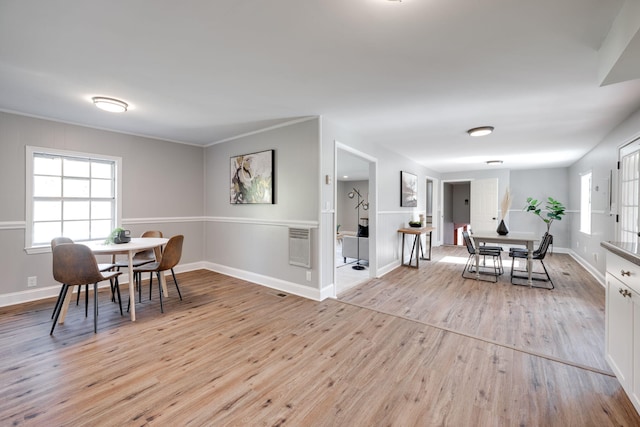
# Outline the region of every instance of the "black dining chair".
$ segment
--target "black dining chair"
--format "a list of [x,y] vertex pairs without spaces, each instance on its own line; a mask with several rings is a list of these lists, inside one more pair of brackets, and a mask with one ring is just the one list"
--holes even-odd
[[[538,248],[532,252],[532,260],[539,260],[543,268],[543,272],[537,272],[532,270],[531,275],[532,280],[539,281],[549,282],[552,287],[538,286],[531,286],[550,290],[555,288],[547,269],[543,261],[549,248],[549,247],[553,240],[553,236],[549,233],[545,233]],[[512,259],[511,274],[511,283],[515,285],[529,285],[514,282],[514,279],[528,279],[528,275],[517,275],[513,272],[521,272],[528,273],[528,270],[519,270],[515,268],[515,260],[518,259],[528,260],[528,250],[520,248],[511,248],[509,254]],[[540,276],[544,274],[545,278]]]
[[[484,258],[491,257],[493,262],[493,273],[484,266],[478,266],[480,275],[489,275],[495,278],[494,282],[497,282],[499,274],[502,274],[503,270],[501,255],[502,249],[498,247],[493,248],[482,246],[476,249],[467,230],[461,233],[469,255],[462,273],[462,278],[477,278],[475,269],[476,253]],[[473,273],[473,276],[466,276],[465,273]]]

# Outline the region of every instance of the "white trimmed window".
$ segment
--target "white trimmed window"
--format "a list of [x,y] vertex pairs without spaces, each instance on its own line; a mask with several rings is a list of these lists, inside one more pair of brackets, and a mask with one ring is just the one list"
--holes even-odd
[[591,199],[592,173],[590,172],[581,175],[581,186],[580,209],[580,232],[587,234],[591,234],[591,207],[592,209]]
[[638,139],[620,149],[619,194],[620,205],[619,210],[619,241],[626,242],[638,243],[638,238],[640,218],[639,214],[640,204],[640,139]]
[[120,224],[121,212],[119,199],[120,189],[121,158],[27,146],[26,154],[26,231],[25,244],[28,253],[36,253],[49,250],[51,238],[62,236],[68,237],[76,241],[85,241],[106,239],[112,230]]

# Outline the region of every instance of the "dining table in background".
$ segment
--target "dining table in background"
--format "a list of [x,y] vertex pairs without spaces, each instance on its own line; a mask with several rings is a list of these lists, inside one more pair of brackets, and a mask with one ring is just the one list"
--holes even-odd
[[[533,233],[518,233],[510,232],[506,235],[501,235],[494,231],[477,231],[473,230],[470,235],[474,241],[475,247],[478,248],[481,243],[498,243],[518,245],[524,245],[527,250],[527,264],[528,278],[527,283],[530,287],[533,285],[532,276],[532,263],[534,247],[534,242],[540,239]],[[480,261],[480,256],[479,251],[476,250],[475,256],[476,260],[476,279],[480,279],[480,273],[479,269]]]
[[[135,306],[135,288],[133,268],[133,258],[136,253],[163,246],[170,240],[166,238],[132,238],[130,242],[119,244],[106,244],[103,242],[91,242],[77,243],[87,245],[92,251],[94,255],[111,255],[113,264],[117,255],[127,255],[128,265],[128,273],[129,297],[131,301],[129,310],[131,321],[136,321]],[[72,293],[68,292],[64,302],[58,323],[63,323],[71,298]],[[167,296],[166,277],[161,273],[160,279],[163,295]]]

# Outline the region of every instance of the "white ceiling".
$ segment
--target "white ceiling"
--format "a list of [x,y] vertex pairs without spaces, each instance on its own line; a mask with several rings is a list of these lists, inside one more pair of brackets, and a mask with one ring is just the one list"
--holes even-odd
[[[549,0],[527,1],[499,0],[405,0],[397,3],[386,0],[233,0],[229,1],[117,0],[48,1],[0,0],[0,110],[192,144],[206,145],[300,117],[321,115],[369,141],[389,147],[436,171],[443,172],[486,168],[485,160],[502,159],[504,168],[566,167],[602,140],[610,130],[640,107],[640,0],[629,0],[618,19],[624,0]],[[131,105],[129,112],[117,115],[103,112],[90,105],[91,96],[118,97]],[[467,137],[465,130],[480,125],[495,125],[495,134],[480,139]]]

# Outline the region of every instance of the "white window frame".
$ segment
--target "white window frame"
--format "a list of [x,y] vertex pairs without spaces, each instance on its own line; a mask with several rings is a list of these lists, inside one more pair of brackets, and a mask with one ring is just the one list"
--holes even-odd
[[26,217],[25,244],[25,250],[27,254],[34,254],[50,252],[50,245],[33,245],[33,173],[34,155],[41,154],[71,158],[87,159],[103,161],[111,161],[115,163],[115,169],[114,173],[115,181],[115,224],[121,224],[122,212],[121,193],[122,195],[122,158],[113,156],[81,152],[62,150],[50,148],[30,146],[26,146],[25,166],[26,176],[25,219]]
[[580,223],[579,228],[581,233],[591,235],[592,192],[592,171],[584,172],[580,177]]

